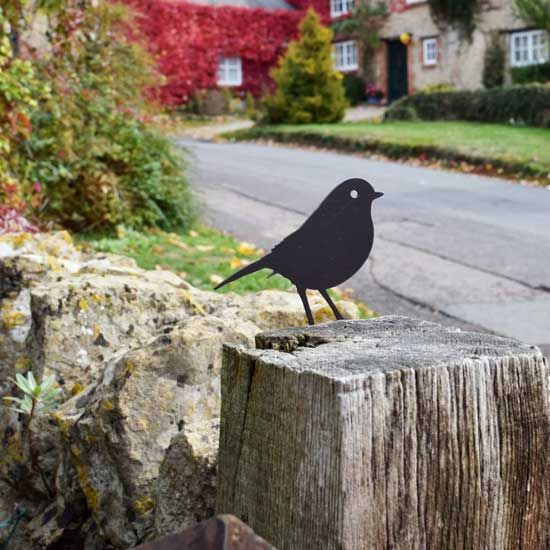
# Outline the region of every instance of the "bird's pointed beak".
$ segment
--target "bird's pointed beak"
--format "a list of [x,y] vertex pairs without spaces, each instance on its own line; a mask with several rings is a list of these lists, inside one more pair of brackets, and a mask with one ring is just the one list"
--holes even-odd
[[384,196],[384,193],[380,192],[375,192],[374,195],[374,199],[380,198],[380,197]]

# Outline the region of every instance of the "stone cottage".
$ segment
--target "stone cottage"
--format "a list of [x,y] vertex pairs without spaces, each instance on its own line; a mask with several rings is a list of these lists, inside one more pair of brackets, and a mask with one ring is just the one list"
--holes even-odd
[[496,33],[506,53],[506,76],[510,80],[510,67],[549,61],[549,40],[546,32],[531,27],[515,15],[512,0],[480,0],[473,31],[469,37],[453,26],[437,24],[432,17],[428,0],[382,0],[388,11],[379,33],[380,40],[372,55],[365,55],[365,50],[356,34],[338,31],[338,23],[353,17],[356,8],[366,2],[377,5],[378,0],[123,0],[135,7],[141,15],[139,21],[160,69],[167,76],[167,83],[160,91],[164,103],[183,104],[197,91],[225,88],[242,97],[248,92],[256,96],[266,93],[272,87],[269,72],[284,53],[290,40],[296,37],[298,24],[308,7],[313,7],[320,15],[323,22],[335,28],[334,51],[335,67],[345,74],[356,74],[372,81],[390,101],[430,85],[445,83],[460,89],[481,87],[484,54]]
[[[506,80],[510,81],[510,67],[522,66],[550,61],[548,33],[530,26],[514,14],[513,0],[482,0],[470,40],[455,28],[438,26],[432,19],[428,0],[390,0],[387,4],[389,14],[380,31],[380,45],[374,57],[365,60],[361,54],[361,45],[353,37],[337,36],[335,44],[336,65],[342,72],[363,74],[368,63],[374,64],[371,73],[375,75],[375,84],[384,90],[390,101],[428,86],[443,83],[450,84],[461,90],[482,87],[482,75],[485,50],[491,42],[494,33],[498,34],[500,43],[505,51]],[[352,14],[355,7],[355,0],[329,0],[331,14],[332,22]]]

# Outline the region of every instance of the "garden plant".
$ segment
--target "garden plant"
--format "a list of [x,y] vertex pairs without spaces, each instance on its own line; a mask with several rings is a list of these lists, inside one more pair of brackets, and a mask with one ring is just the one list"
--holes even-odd
[[332,31],[322,26],[318,14],[310,9],[300,25],[300,39],[291,43],[278,68],[272,73],[277,88],[275,94],[267,97],[264,103],[266,111],[266,121],[273,123],[285,122],[294,123],[325,123],[338,122],[343,118],[347,104],[341,73],[333,67],[332,50]]
[[[180,160],[166,139],[154,132],[148,123],[151,117],[146,97],[151,85],[160,81],[150,58],[131,37],[131,19],[126,8],[111,3],[71,0],[67,2],[24,3],[0,12],[0,66],[0,147],[4,153],[0,162],[0,198],[5,216],[18,212],[41,224],[60,224],[74,230],[109,230],[121,223],[131,227],[157,226],[167,229],[188,227],[193,217],[192,201],[181,171]],[[48,17],[47,47],[35,49],[25,44],[26,22],[39,10]]]

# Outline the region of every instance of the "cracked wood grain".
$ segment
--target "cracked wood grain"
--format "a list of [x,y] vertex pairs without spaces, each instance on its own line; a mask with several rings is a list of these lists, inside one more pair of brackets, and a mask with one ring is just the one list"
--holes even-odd
[[446,550],[547,550],[550,546],[550,368],[537,348],[499,337],[444,328],[436,324],[400,317],[384,317],[371,321],[348,321],[276,331],[257,336],[256,349],[226,346],[222,376],[222,407],[218,482],[218,512],[236,514],[278,549],[412,550],[421,549]]

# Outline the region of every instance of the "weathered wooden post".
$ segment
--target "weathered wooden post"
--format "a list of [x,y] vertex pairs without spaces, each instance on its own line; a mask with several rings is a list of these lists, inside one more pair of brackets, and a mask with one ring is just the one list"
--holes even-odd
[[402,317],[383,317],[373,321],[350,321],[276,331],[258,336],[256,350],[227,346],[222,377],[222,408],[218,486],[218,513],[234,513],[249,524],[257,533],[279,549],[412,550],[422,549],[445,550],[548,550],[550,546],[550,367],[536,347],[489,335],[464,332]]

